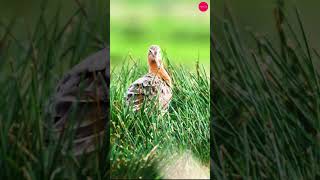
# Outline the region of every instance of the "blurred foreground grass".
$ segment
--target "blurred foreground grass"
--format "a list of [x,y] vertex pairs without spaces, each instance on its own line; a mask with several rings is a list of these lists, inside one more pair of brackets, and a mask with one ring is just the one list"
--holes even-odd
[[107,178],[108,163],[107,152],[95,153],[76,160],[68,150],[65,155],[60,151],[62,147],[54,141],[45,146],[45,140],[46,132],[43,125],[48,119],[44,111],[50,96],[52,96],[58,81],[66,71],[88,55],[105,47],[108,40],[108,25],[106,21],[108,10],[106,2],[96,0],[82,6],[77,5],[71,16],[64,16],[61,12],[61,8],[49,9],[55,13],[49,14],[47,1],[42,1],[38,7],[38,15],[34,26],[27,26],[24,21],[19,18],[5,19],[0,18],[0,93],[1,97],[0,106],[0,179],[82,179],[90,177],[96,179]]
[[247,32],[254,45],[250,45],[248,39],[240,33],[241,26],[237,25],[228,8],[225,8],[224,17],[217,18],[213,26],[223,33],[214,36],[213,42],[212,83],[213,106],[211,131],[212,161],[212,167],[211,176],[215,179],[320,179],[320,105],[319,64],[320,56],[319,52],[310,46],[308,33],[304,29],[305,22],[298,9],[292,8],[295,13],[294,21],[290,21],[281,1],[276,2],[280,2],[275,9],[275,15],[276,32],[278,36],[278,44],[273,44],[269,37],[252,31]]
[[162,161],[169,162],[175,153],[190,151],[204,166],[209,167],[209,155],[210,151],[209,136],[209,116],[210,112],[209,101],[209,78],[203,67],[199,66],[194,66],[194,72],[191,72],[183,66],[172,65],[167,60],[167,69],[173,80],[173,96],[168,113],[163,116],[159,116],[158,112],[154,110],[150,110],[145,113],[133,113],[128,111],[125,104],[124,97],[127,89],[132,82],[148,72],[145,61],[138,61],[132,66],[128,59],[122,66],[116,66],[121,69],[116,71],[112,68],[111,75],[110,95],[111,109],[110,143],[112,147],[111,150],[111,177],[116,178],[131,178],[136,179],[140,178],[152,179],[164,177],[160,172],[162,165]]

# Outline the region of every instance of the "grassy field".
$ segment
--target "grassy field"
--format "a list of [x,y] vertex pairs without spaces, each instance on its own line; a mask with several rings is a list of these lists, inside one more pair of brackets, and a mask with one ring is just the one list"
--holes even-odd
[[11,19],[0,19],[0,93],[1,97],[0,106],[0,179],[85,179],[89,177],[96,179],[107,178],[108,163],[107,152],[85,156],[77,161],[68,150],[66,154],[61,153],[61,145],[54,142],[45,145],[46,132],[43,125],[49,120],[45,111],[48,102],[53,93],[58,82],[62,75],[87,56],[105,47],[108,41],[108,25],[106,21],[108,10],[107,3],[100,1],[90,1],[90,4],[82,4],[83,8],[74,2],[76,7],[71,16],[64,16],[61,12],[61,8],[49,9],[55,13],[48,13],[49,5],[43,0],[37,7],[37,17],[33,26],[29,26],[23,17],[19,17]]
[[110,141],[111,145],[111,177],[116,178],[146,178],[151,179],[164,177],[160,172],[161,165],[163,161],[170,161],[174,153],[181,152],[188,150],[205,166],[209,167],[210,158],[209,129],[209,118],[210,114],[209,99],[209,78],[203,67],[198,66],[194,66],[194,72],[191,72],[183,66],[175,66],[166,61],[167,69],[173,80],[173,98],[168,113],[160,117],[157,111],[147,111],[147,113],[133,113],[127,110],[124,99],[125,92],[131,83],[138,78],[147,73],[146,63],[138,61],[133,65],[127,61],[121,66],[117,66],[120,70],[112,69],[111,74],[110,96],[111,106],[111,125],[110,129],[111,133]]
[[[209,156],[210,150],[209,135],[209,90],[210,50],[209,13],[201,13],[198,9],[198,2],[177,0],[174,4],[169,0],[159,1],[146,1],[142,0],[136,1],[120,0],[111,2],[110,36],[111,50],[110,54],[111,74],[110,96],[111,110],[110,140],[111,144],[111,178],[140,178],[157,179],[166,177],[161,170],[165,163],[171,162],[174,153],[190,152],[204,166],[209,168]],[[124,100],[125,92],[131,83],[148,72],[147,65],[147,51],[151,44],[160,45],[163,53],[169,55],[165,57],[168,69],[172,76],[174,85],[172,102],[168,114],[162,117],[155,112],[141,113],[135,114],[127,111]]]
[[[286,7],[295,13],[289,18],[281,3],[275,9],[276,15],[274,21],[277,38],[276,44],[268,36],[248,30],[246,36],[242,35],[244,26],[239,26],[228,9],[225,9],[224,16],[216,17],[213,25],[220,34],[213,34],[212,88],[212,124],[211,129],[212,167],[211,176],[215,179],[319,179],[320,175],[320,104],[319,67],[320,53],[309,44],[310,33],[304,30],[305,22],[303,14],[293,7]],[[248,43],[253,40],[253,45]]]
[[[45,107],[54,90],[55,86],[64,73],[88,55],[104,47],[109,40],[109,28],[106,20],[108,7],[100,1],[91,1],[82,8],[77,5],[71,16],[63,16],[58,8],[51,14],[47,13],[47,4],[39,3],[39,12],[34,25],[29,29],[21,19],[0,19],[0,163],[0,179],[88,179],[108,179],[110,174],[108,167],[110,159],[112,177],[135,177],[162,178],[159,169],[174,152],[190,150],[195,157],[205,166],[209,166],[209,153],[211,157],[211,178],[219,179],[320,179],[320,157],[320,71],[319,64],[320,52],[310,44],[311,38],[316,36],[305,30],[305,26],[311,26],[305,19],[304,14],[292,9],[294,16],[288,17],[288,13],[282,9],[276,9],[280,15],[273,21],[278,23],[276,30],[276,40],[260,33],[249,31],[243,37],[244,27],[237,24],[228,11],[223,16],[217,17],[212,25],[220,34],[214,33],[211,39],[212,49],[211,84],[203,69],[188,63],[189,67],[177,66],[174,52],[167,51],[171,61],[166,60],[167,67],[173,78],[174,86],[174,96],[168,115],[159,118],[154,112],[150,115],[128,113],[125,109],[123,98],[128,85],[147,71],[143,58],[143,53],[131,56],[137,64],[126,64],[114,66],[120,71],[112,71],[110,95],[111,108],[110,139],[112,146],[107,158],[107,152],[84,157],[79,162],[69,153],[62,155],[59,144],[52,143],[45,147],[43,123],[47,120]],[[208,103],[211,102],[211,127],[208,121],[210,114]],[[209,147],[209,135],[210,139],[211,153]]]

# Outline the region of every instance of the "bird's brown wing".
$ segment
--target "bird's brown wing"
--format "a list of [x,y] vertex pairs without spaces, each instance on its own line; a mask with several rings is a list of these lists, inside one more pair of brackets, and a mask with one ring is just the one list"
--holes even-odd
[[[86,152],[90,152],[96,149],[106,137],[106,127],[108,116],[108,91],[110,82],[109,73],[109,49],[106,48],[90,56],[69,70],[58,84],[54,95],[51,101],[50,106],[51,123],[47,126],[51,133],[55,139],[73,137],[71,144],[75,155],[80,155]],[[73,135],[68,133],[73,131]]]
[[165,81],[164,81],[158,77],[153,75],[154,74],[146,74],[146,75],[140,78],[131,84],[128,89],[126,95],[126,104],[131,107],[134,111],[140,110],[143,104],[145,104],[149,101],[156,100],[153,98],[156,98],[163,109],[163,110],[167,110],[172,95],[171,88],[167,85]]

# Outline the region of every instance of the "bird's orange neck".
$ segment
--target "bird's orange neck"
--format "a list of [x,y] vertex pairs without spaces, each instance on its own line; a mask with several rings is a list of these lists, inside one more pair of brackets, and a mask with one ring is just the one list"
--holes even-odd
[[170,87],[172,86],[171,81],[171,79],[169,75],[165,69],[161,64],[161,66],[159,69],[156,64],[156,63],[149,62],[149,73],[155,74],[157,76],[164,80]]

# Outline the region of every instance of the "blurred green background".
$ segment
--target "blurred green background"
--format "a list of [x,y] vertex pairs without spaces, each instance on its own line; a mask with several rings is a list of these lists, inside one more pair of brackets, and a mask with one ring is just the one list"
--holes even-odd
[[15,22],[13,27],[11,27],[11,31],[17,39],[22,40],[28,40],[28,33],[33,32],[39,19],[39,12],[43,9],[45,9],[46,23],[52,23],[52,21],[49,21],[49,16],[50,18],[54,17],[57,12],[57,8],[60,11],[59,24],[65,24],[70,16],[76,11],[78,7],[74,0],[70,1],[57,0],[53,1],[47,1],[47,5],[45,7],[41,7],[45,4],[43,0],[32,0],[28,1],[24,0],[13,0],[9,1],[5,0],[0,0],[0,35],[4,34],[6,30],[5,28],[12,22]]
[[[109,44],[109,22],[108,24],[109,16],[109,8],[105,6],[110,2],[103,0],[96,0],[92,1],[80,0],[57,0],[53,1],[45,0],[32,0],[28,1],[24,0],[14,0],[8,1],[4,0],[0,0],[0,37],[4,37],[0,41],[0,61],[1,59],[1,52],[8,48],[5,42],[8,37],[17,40],[23,48],[27,48],[28,43],[29,43],[34,35],[43,36],[39,31],[35,32],[38,26],[44,26],[48,32],[49,31],[62,30],[52,28],[55,23],[65,28],[68,33],[72,31],[71,26],[82,20],[81,24],[89,23],[88,27],[81,29],[78,35],[85,36],[89,31],[91,34],[91,38],[102,39],[104,44]],[[93,47],[97,44],[86,44],[82,38],[83,42],[75,41],[71,42],[77,47],[85,48],[83,49],[77,58],[73,57],[73,62],[77,63],[101,47]],[[78,17],[84,17],[85,21],[80,18]],[[46,32],[46,37],[50,33]],[[86,45],[86,49],[85,47],[80,45]],[[66,48],[61,46],[61,49]]]
[[[271,41],[278,44],[278,35],[275,26],[274,16],[273,11],[277,4],[278,0],[234,0],[214,0],[212,5],[214,8],[214,15],[213,20],[217,22],[224,16],[224,4],[228,5],[238,26],[239,26],[241,35],[245,37],[248,41],[253,43],[250,36],[247,32],[248,30],[262,34],[268,35]],[[320,16],[319,9],[320,5],[320,1],[316,0],[304,0],[306,1],[298,0],[283,0],[285,7],[285,11],[287,16],[291,22],[291,24],[298,32],[298,22],[296,21],[296,17],[293,6],[297,6],[300,12],[304,27],[308,37],[310,45],[316,49],[320,50],[320,24],[317,23]],[[217,32],[216,37],[223,36],[222,32]],[[213,31],[218,31],[222,28],[213,28]],[[221,25],[220,23],[217,24]]]
[[197,59],[209,72],[210,60],[210,15],[209,11],[203,13],[198,10],[198,3],[201,1],[187,0],[178,0],[174,1],[166,0],[134,0],[112,0],[110,6],[110,11],[111,15],[110,19],[111,63],[112,68],[120,64],[125,60],[129,60],[128,55],[132,56],[134,60],[138,60],[146,61],[147,55],[147,51],[150,45],[155,44],[159,45],[167,54],[172,64],[181,64],[193,70]]

